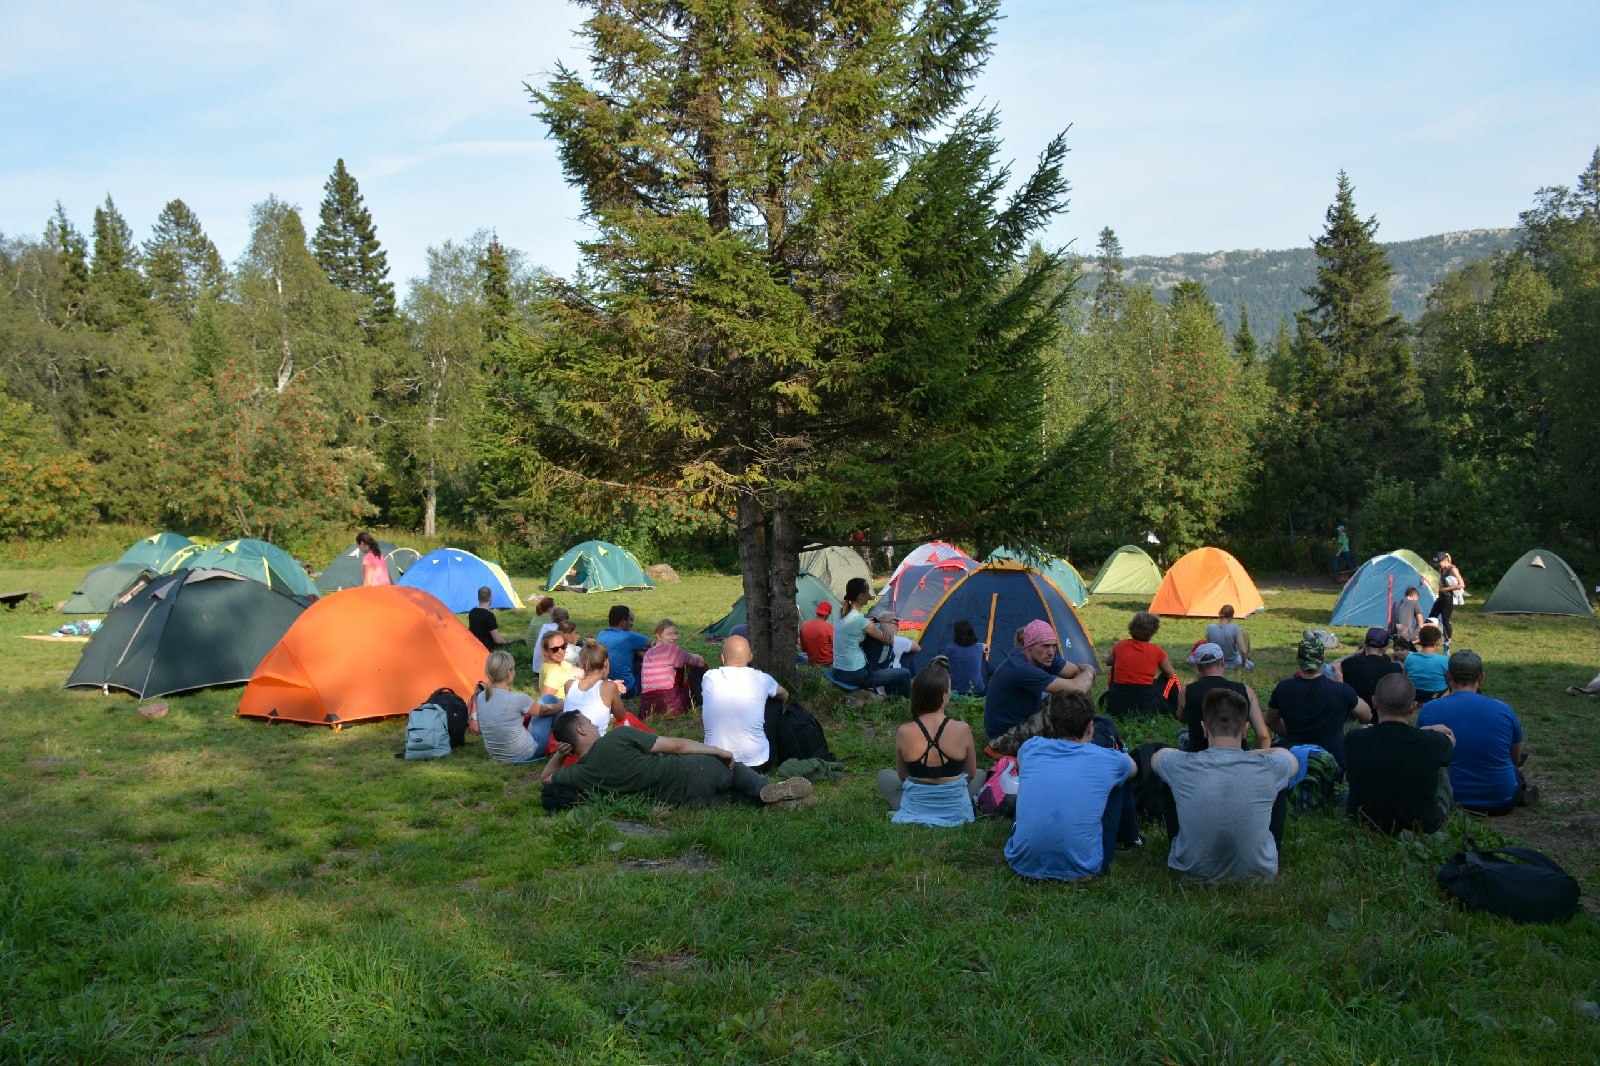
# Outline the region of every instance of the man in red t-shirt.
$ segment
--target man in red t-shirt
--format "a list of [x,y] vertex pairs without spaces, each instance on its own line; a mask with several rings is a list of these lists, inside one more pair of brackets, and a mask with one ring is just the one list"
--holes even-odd
[[811,665],[824,666],[831,666],[833,662],[833,626],[828,620],[832,610],[832,603],[825,600],[817,605],[814,617],[801,625],[799,635],[801,647]]

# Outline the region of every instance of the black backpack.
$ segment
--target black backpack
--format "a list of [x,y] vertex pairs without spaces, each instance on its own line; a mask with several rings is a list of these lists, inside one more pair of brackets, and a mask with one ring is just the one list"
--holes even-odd
[[1543,922],[1566,922],[1575,914],[1580,893],[1579,884],[1553,860],[1532,848],[1509,846],[1483,851],[1476,850],[1474,842],[1467,837],[1460,852],[1440,868],[1437,877],[1440,888],[1468,908],[1486,910],[1520,923]]
[[467,703],[449,687],[443,687],[435,691],[422,702],[436,704],[445,711],[447,719],[447,729],[452,750],[464,746],[469,718]]
[[821,726],[810,712],[793,699],[786,702],[769,697],[765,712],[765,730],[770,749],[769,765],[775,768],[788,759],[821,759],[831,762],[838,761],[829,748]]

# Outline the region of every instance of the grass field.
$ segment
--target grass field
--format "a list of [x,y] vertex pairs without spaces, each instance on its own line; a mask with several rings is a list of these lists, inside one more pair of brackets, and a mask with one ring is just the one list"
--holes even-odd
[[[1459,611],[1457,645],[1481,651],[1491,693],[1510,700],[1523,719],[1542,806],[1471,827],[1480,840],[1533,842],[1580,876],[1588,908],[1567,926],[1522,927],[1448,906],[1433,879],[1466,822],[1459,814],[1446,839],[1386,840],[1328,813],[1290,818],[1279,880],[1269,887],[1187,888],[1165,872],[1165,833],[1148,826],[1148,846],[1119,855],[1110,877],[1088,885],[1030,884],[1011,874],[1000,856],[1008,825],[990,820],[953,831],[891,826],[873,785],[904,704],[844,707],[814,683],[800,690],[852,772],[818,788],[823,804],[805,812],[673,811],[630,800],[543,816],[535,768],[492,765],[476,743],[437,764],[399,762],[400,720],[333,731],[236,720],[237,689],[174,699],[165,719],[142,721],[131,698],[61,690],[82,646],[21,640],[63,622],[51,609],[0,611],[0,863],[0,1063],[485,1063],[1600,1062],[1600,862],[1595,745],[1600,703],[1563,694],[1600,668],[1600,627],[1588,620],[1487,617]],[[1245,621],[1258,650],[1257,690],[1286,675],[1301,628],[1326,623],[1332,587],[1261,580],[1269,611]],[[0,553],[0,589],[37,588],[48,605],[64,599],[86,567],[118,553],[93,542]],[[720,615],[739,591],[734,577],[699,577],[629,598],[643,627],[668,614],[690,631]],[[1082,614],[1103,652],[1140,604],[1093,602]],[[1178,657],[1201,633],[1203,621],[1167,620],[1156,638]],[[568,601],[586,634],[602,625],[609,597]],[[1152,720],[1125,729],[1129,740],[1171,739],[1176,726]],[[525,613],[502,614],[502,628],[521,633]]]

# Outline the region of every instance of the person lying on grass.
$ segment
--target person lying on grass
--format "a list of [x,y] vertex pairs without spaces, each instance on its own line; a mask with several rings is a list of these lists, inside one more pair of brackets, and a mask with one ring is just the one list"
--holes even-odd
[[[591,721],[579,712],[566,712],[557,717],[552,730],[558,746],[541,773],[541,783],[567,786],[583,794],[640,795],[675,806],[704,807],[730,802],[798,809],[813,806],[818,802],[809,779],[798,776],[774,783],[734,759],[731,752],[684,738],[654,735],[628,726],[616,726],[602,737]],[[571,754],[578,760],[568,767],[560,764]]]

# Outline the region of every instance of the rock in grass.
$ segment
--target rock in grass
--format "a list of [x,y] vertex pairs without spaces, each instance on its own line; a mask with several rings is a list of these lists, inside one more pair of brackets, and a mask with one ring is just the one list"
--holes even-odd
[[681,582],[681,578],[669,564],[659,563],[644,568],[647,575],[657,582],[669,584]]
[[153,720],[161,718],[167,715],[170,705],[165,701],[160,701],[142,706],[137,710],[140,717],[147,720]]

